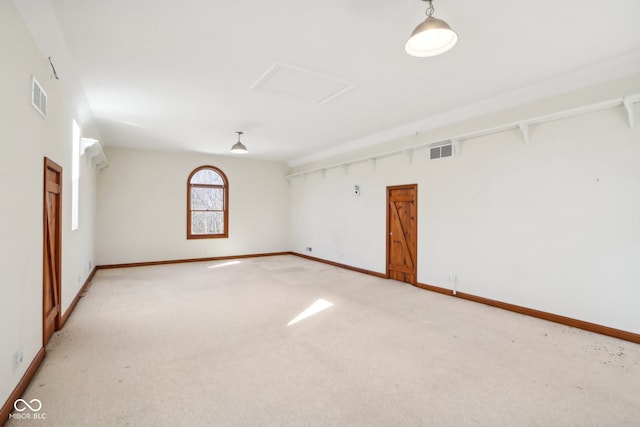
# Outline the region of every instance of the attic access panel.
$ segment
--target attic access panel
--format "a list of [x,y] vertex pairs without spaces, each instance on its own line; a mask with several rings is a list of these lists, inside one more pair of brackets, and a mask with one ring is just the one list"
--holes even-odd
[[325,104],[333,100],[353,88],[353,84],[349,82],[316,72],[285,64],[276,63],[253,85],[252,90],[260,90],[293,97],[319,104]]

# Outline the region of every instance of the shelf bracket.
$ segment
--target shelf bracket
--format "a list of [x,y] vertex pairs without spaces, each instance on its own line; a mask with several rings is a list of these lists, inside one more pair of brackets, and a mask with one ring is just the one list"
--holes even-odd
[[413,155],[413,150],[409,149],[408,150],[404,150],[404,154],[407,159],[409,165],[412,165]]
[[526,123],[519,123],[518,126],[523,135],[524,141],[527,145],[528,143],[529,145],[530,139],[529,125]]
[[463,142],[462,140],[453,138],[455,139],[451,139],[451,142],[453,146],[454,150],[454,156],[460,156],[461,154]]
[[634,104],[632,100],[628,97],[623,97],[623,104],[626,110],[628,118],[628,123],[630,128],[633,128],[635,124],[634,109]]

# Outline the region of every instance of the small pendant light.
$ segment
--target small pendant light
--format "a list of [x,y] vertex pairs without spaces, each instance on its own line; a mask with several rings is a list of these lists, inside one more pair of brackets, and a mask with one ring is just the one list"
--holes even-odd
[[423,57],[434,56],[445,52],[452,48],[456,43],[458,38],[457,34],[452,30],[446,22],[433,17],[434,8],[431,0],[422,0],[428,2],[428,7],[426,13],[427,19],[417,26],[405,44],[405,49],[408,54],[418,57]]
[[230,150],[232,153],[236,153],[243,154],[248,152],[247,148],[241,143],[240,138],[243,133],[244,132],[238,131],[235,132],[238,134],[238,141],[232,146]]

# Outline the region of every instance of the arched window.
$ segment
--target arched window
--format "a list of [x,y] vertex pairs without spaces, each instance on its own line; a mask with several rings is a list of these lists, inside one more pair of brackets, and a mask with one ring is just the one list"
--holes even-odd
[[187,239],[210,238],[223,238],[228,237],[228,182],[224,173],[218,168],[211,166],[201,166],[193,171],[189,176],[187,184]]

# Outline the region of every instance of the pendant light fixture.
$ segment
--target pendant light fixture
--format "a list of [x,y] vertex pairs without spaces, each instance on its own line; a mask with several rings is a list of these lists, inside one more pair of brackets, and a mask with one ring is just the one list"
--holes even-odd
[[241,143],[240,138],[243,133],[244,132],[238,131],[235,132],[238,134],[238,141],[231,147],[230,151],[233,153],[238,153],[243,154],[248,152],[247,148]]
[[425,57],[434,56],[445,52],[452,48],[456,43],[458,38],[457,34],[452,30],[446,22],[433,17],[434,8],[431,0],[422,0],[428,2],[428,7],[426,13],[427,19],[417,26],[405,44],[405,49],[408,54],[418,57]]

